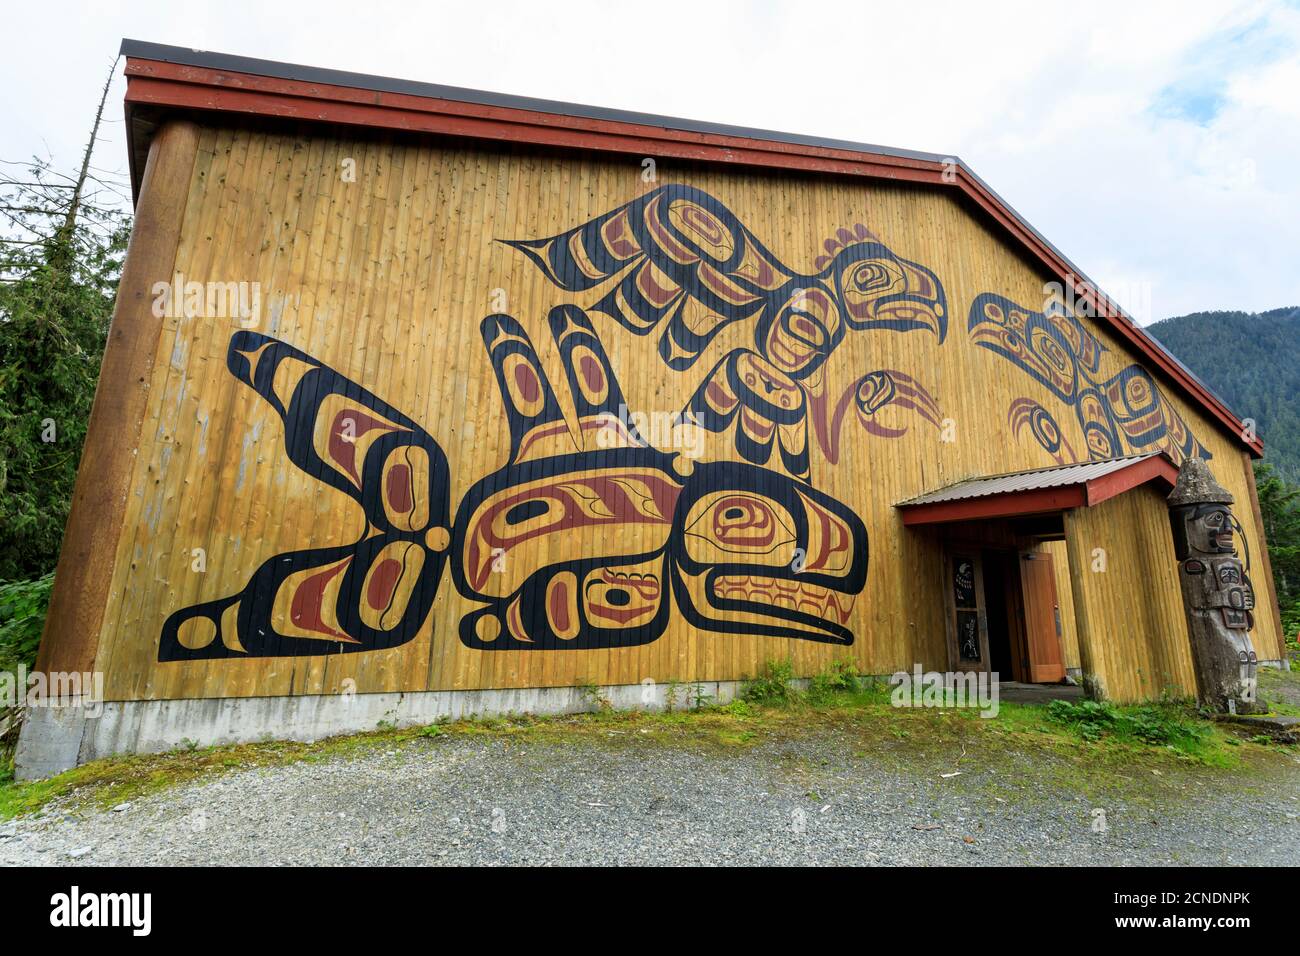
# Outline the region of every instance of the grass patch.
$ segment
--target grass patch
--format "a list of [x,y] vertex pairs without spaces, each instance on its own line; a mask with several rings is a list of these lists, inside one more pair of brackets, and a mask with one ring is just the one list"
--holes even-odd
[[1289,716],[1300,716],[1300,662],[1293,662],[1291,671],[1284,671],[1279,668],[1261,667],[1258,671],[1258,694],[1268,704],[1270,713]]
[[1124,707],[1092,700],[1070,701],[1056,700],[1047,705],[1046,718],[1051,722],[1065,727],[1091,743],[1107,738],[1126,743],[1162,746],[1188,757],[1206,759],[1216,750],[1213,724],[1200,718],[1190,703],[1175,702]]
[[33,812],[55,800],[69,807],[105,808],[185,783],[210,779],[233,770],[362,756],[385,750],[444,746],[450,740],[471,738],[506,747],[530,742],[603,748],[674,747],[730,758],[762,744],[780,749],[783,742],[814,736],[834,743],[836,750],[888,771],[935,776],[961,768],[964,782],[982,776],[1022,801],[1033,788],[1062,787],[1089,794],[1186,772],[1225,772],[1242,784],[1242,771],[1291,761],[1281,753],[1297,749],[1246,740],[1197,715],[1189,704],[1171,703],[1123,707],[1086,701],[1045,705],[1002,703],[997,717],[982,720],[975,710],[893,707],[886,681],[861,677],[845,666],[833,667],[799,691],[787,665],[771,663],[742,697],[719,707],[696,694],[697,708],[650,713],[597,707],[595,712],[563,716],[514,715],[464,720],[400,729],[387,725],[376,731],[309,743],[269,742],[203,748],[189,747],[158,755],[117,757],[91,763],[45,781],[19,783],[0,775],[0,819]]

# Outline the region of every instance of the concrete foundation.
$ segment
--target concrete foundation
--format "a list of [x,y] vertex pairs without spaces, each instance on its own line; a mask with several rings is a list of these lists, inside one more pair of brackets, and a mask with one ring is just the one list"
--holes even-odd
[[115,754],[160,752],[192,745],[205,746],[282,739],[308,742],[338,735],[373,730],[381,726],[422,726],[438,720],[517,713],[561,714],[591,711],[601,706],[601,698],[615,709],[656,711],[668,708],[684,709],[694,706],[698,697],[711,704],[731,702],[744,683],[740,681],[713,681],[678,685],[653,684],[615,685],[595,689],[568,687],[273,697],[103,702],[89,709],[74,704],[29,708],[15,756],[15,776],[20,780],[46,777],[90,761]]

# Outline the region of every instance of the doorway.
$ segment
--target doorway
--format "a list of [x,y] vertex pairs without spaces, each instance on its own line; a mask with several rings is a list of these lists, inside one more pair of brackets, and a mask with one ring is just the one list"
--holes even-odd
[[1001,680],[1028,683],[1058,683],[1066,677],[1061,646],[1061,622],[1051,555],[1045,551],[986,547],[949,549],[945,561],[950,666],[953,671],[986,671],[998,673]]
[[1015,551],[987,551],[982,554],[988,620],[990,669],[1003,679],[1024,680],[1022,662],[1025,656],[1023,645],[1023,623],[1019,598],[1020,583]]

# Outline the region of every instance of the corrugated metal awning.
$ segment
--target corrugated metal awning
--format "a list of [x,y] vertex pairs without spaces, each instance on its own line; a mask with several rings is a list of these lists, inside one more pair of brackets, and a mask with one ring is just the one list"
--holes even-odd
[[1163,451],[1146,454],[967,479],[896,504],[908,525],[1049,513],[1083,506],[1090,507],[1148,481],[1159,480],[1172,487],[1177,478],[1178,469]]

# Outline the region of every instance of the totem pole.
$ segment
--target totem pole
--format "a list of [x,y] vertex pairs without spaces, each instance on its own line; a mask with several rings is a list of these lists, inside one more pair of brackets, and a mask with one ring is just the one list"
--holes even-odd
[[1191,457],[1184,461],[1175,487],[1168,500],[1183,601],[1191,643],[1200,704],[1218,712],[1246,714],[1264,711],[1255,696],[1257,659],[1248,633],[1253,625],[1254,594],[1246,569],[1236,555],[1232,532],[1241,527],[1230,510],[1234,497],[1216,482],[1203,459]]

